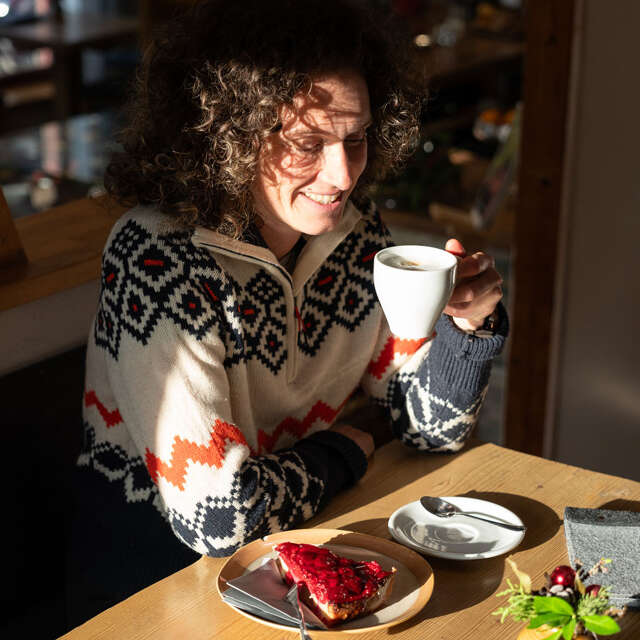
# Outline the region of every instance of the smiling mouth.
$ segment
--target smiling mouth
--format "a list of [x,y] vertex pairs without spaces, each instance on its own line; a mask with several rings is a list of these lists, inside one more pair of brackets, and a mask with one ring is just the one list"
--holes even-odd
[[305,196],[315,202],[321,204],[326,205],[334,203],[341,199],[342,192],[327,195],[314,193],[304,192]]

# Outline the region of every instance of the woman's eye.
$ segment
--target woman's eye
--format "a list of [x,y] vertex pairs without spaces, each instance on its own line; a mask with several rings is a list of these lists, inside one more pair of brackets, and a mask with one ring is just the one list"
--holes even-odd
[[296,143],[296,147],[300,152],[307,153],[317,153],[321,150],[323,146],[321,142],[300,142]]
[[366,138],[364,135],[363,137],[357,138],[350,138],[345,141],[345,144],[350,147],[356,147],[361,145],[365,142]]

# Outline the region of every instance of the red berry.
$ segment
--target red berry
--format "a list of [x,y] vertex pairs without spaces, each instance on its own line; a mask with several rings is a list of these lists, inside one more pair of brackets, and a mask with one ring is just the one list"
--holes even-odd
[[575,571],[571,567],[564,565],[560,565],[554,569],[550,576],[551,583],[552,585],[573,586],[575,578]]
[[596,584],[592,584],[592,585],[587,586],[585,590],[586,595],[597,596],[601,588],[601,585]]

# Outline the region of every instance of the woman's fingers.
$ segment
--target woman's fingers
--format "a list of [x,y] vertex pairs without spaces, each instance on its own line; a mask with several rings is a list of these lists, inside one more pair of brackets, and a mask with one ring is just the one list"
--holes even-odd
[[477,276],[486,271],[495,267],[495,262],[493,257],[483,252],[477,252],[470,256],[465,257],[459,261],[457,273],[457,279],[459,281]]
[[482,320],[493,312],[496,306],[503,296],[501,285],[496,285],[481,295],[468,302],[453,303],[449,303],[444,311],[446,314],[457,317]]
[[495,262],[493,257],[483,252],[477,252],[467,257],[464,246],[456,239],[452,238],[447,241],[445,249],[458,257],[458,264],[456,278],[456,285],[444,313],[452,316],[458,325],[465,330],[471,330],[476,329],[483,324],[485,318],[493,313],[502,296],[502,278],[495,268]]
[[471,303],[503,283],[502,278],[495,268],[491,268],[475,275],[459,279],[449,301],[449,305],[464,304]]

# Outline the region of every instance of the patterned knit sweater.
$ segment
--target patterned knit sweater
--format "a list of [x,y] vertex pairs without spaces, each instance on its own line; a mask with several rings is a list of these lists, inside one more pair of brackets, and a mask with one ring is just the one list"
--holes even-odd
[[[142,508],[162,514],[157,522],[198,554],[229,555],[246,542],[271,532],[296,527],[316,513],[335,493],[357,481],[366,471],[366,457],[351,440],[329,429],[352,392],[359,387],[388,410],[393,432],[407,444],[422,450],[455,451],[461,447],[474,425],[488,380],[491,359],[501,350],[507,330],[505,313],[496,337],[482,339],[460,332],[446,315],[439,321],[436,338],[430,341],[405,340],[392,335],[377,301],[372,280],[373,256],[391,241],[373,205],[362,212],[349,202],[337,229],[308,241],[290,275],[265,246],[231,239],[203,228],[191,233],[172,230],[169,219],[151,209],[138,207],[127,214],[114,226],[103,255],[100,301],[88,347],[84,408],[85,444],[78,463],[85,473],[95,507],[114,528],[124,526],[127,509]],[[96,495],[110,490],[109,500]],[[118,504],[119,516],[109,513]]]

